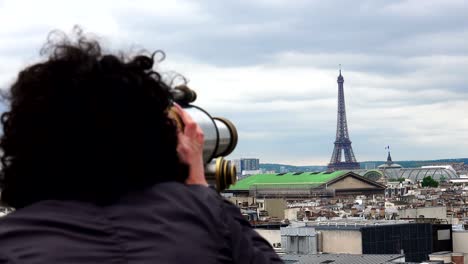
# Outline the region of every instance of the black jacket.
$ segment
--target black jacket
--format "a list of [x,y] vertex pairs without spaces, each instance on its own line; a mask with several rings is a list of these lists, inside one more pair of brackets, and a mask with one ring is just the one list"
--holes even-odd
[[72,264],[105,263],[126,264],[170,263],[283,263],[269,244],[255,232],[241,214],[237,207],[221,198],[216,192],[206,187],[181,184],[172,182],[158,184],[145,191],[127,195],[114,204],[107,206],[100,206],[74,201],[42,201],[8,215],[0,220],[0,263],[30,264],[37,263],[52,264],[63,263]]

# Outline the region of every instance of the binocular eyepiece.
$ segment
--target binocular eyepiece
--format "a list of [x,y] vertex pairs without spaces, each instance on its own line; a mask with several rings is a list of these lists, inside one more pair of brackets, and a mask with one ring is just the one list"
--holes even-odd
[[[196,100],[197,96],[195,92],[185,85],[181,85],[171,89],[173,100],[179,104],[201,128],[204,134],[204,140],[203,159],[205,166],[205,176],[208,183],[216,188],[218,192],[223,191],[236,182],[236,168],[233,162],[224,159],[224,157],[230,154],[236,147],[238,139],[237,131],[234,125],[227,119],[218,117],[213,117],[207,112],[201,108],[191,104]],[[171,109],[168,115],[175,120],[179,128],[183,128],[184,125],[177,113]]]

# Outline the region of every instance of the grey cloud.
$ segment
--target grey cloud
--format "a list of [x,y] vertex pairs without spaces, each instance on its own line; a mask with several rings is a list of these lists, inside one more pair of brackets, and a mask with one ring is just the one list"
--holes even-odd
[[[204,0],[195,2],[180,2],[168,7],[163,2],[143,1],[102,5],[95,16],[106,13],[106,20],[111,26],[96,31],[114,49],[164,49],[168,56],[167,63],[175,62],[173,69],[185,73],[199,94],[199,104],[215,115],[224,116],[232,120],[238,128],[241,140],[233,156],[256,156],[265,161],[289,160],[304,164],[324,164],[328,161],[334,139],[336,122],[336,81],[337,65],[342,63],[350,131],[357,157],[361,160],[385,158],[383,146],[392,145],[397,159],[441,158],[466,154],[468,138],[461,132],[467,130],[468,120],[462,116],[468,109],[468,78],[465,73],[468,66],[468,46],[465,42],[468,37],[468,6],[462,1],[386,1],[294,1],[234,1]],[[49,24],[40,24],[13,31],[0,30],[0,59],[9,66],[0,65],[0,86],[12,79],[20,66],[37,56],[40,47],[50,29]],[[85,30],[93,31],[93,23],[85,24]]]
[[[171,32],[183,32],[178,36],[190,40],[190,45],[182,41],[176,46],[177,50],[220,65],[240,65],[257,62],[269,54],[286,50],[294,50],[304,52],[334,52],[338,50],[348,53],[365,53],[375,55],[389,54],[407,56],[409,52],[413,55],[434,54],[451,54],[458,55],[467,51],[467,46],[454,45],[459,49],[453,49],[452,41],[458,41],[450,37],[450,33],[455,37],[460,35],[467,26],[468,22],[465,16],[467,8],[462,6],[459,8],[439,9],[436,16],[402,16],[394,12],[385,11],[386,0],[371,4],[367,1],[357,3],[354,1],[316,2],[295,8],[271,7],[259,5],[233,2],[206,1],[202,6],[202,11],[210,14],[210,19],[203,23],[186,24],[181,27],[179,23],[162,24],[156,19],[149,18],[144,20],[143,28],[156,28],[164,34],[171,34]],[[211,55],[213,46],[219,51],[216,56]],[[431,45],[435,37],[440,38],[437,45]],[[235,30],[244,27],[252,30],[241,30],[241,34]],[[438,35],[449,28],[451,32]],[[264,30],[255,30],[257,27]]]

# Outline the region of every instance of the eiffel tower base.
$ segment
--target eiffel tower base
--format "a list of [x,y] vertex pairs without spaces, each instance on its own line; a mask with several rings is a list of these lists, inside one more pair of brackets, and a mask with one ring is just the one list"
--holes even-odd
[[330,163],[328,166],[328,171],[349,170],[356,170],[360,169],[360,163],[356,162],[341,162],[339,163]]

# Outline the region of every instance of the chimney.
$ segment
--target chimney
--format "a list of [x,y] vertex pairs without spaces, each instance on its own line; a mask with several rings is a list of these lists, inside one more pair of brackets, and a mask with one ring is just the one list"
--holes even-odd
[[380,216],[382,219],[385,218],[385,208],[383,207],[381,208],[380,208],[379,212]]
[[464,254],[462,253],[452,253],[452,263],[459,264],[464,264]]

